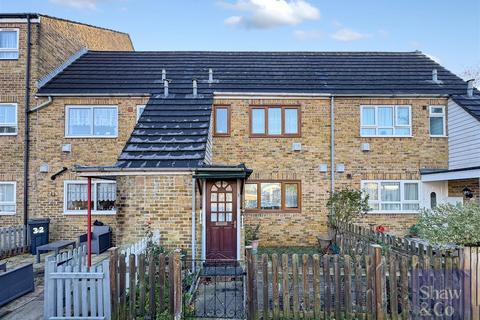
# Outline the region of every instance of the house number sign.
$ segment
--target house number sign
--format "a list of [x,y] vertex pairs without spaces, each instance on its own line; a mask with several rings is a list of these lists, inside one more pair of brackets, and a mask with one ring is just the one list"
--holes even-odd
[[41,234],[45,232],[44,227],[34,227],[33,230],[33,234]]

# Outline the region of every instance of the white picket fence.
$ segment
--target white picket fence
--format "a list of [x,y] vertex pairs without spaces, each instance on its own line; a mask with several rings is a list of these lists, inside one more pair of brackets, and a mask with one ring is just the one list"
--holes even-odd
[[[111,319],[110,279],[109,264],[109,259],[106,259],[87,270],[86,263],[86,245],[82,247],[65,252],[56,256],[50,256],[46,258],[45,267],[44,308],[44,319],[54,320],[55,319]],[[155,231],[152,237],[146,237],[135,243],[124,247],[120,251],[121,254],[125,254],[125,260],[127,267],[129,262],[128,258],[130,254],[138,255],[147,251],[149,241],[158,244],[160,243],[160,231]],[[127,268],[127,290],[129,281],[128,267]]]
[[21,225],[21,226],[10,227],[6,227],[0,228],[0,260],[6,257],[15,255],[23,253],[28,249],[25,245],[25,226]]
[[107,259],[92,267],[88,270],[86,266],[86,246],[82,247],[65,252],[56,256],[51,256],[47,257],[45,266],[44,309],[44,319],[69,319],[73,318],[90,319],[111,319],[109,261]]
[[130,254],[135,254],[135,264],[138,265],[139,255],[146,252],[148,245],[150,241],[155,244],[160,244],[160,230],[155,230],[152,235],[152,237],[146,237],[132,244],[127,245],[119,249],[120,253],[125,255],[126,275],[126,289],[128,289],[130,281],[129,270],[129,258]]

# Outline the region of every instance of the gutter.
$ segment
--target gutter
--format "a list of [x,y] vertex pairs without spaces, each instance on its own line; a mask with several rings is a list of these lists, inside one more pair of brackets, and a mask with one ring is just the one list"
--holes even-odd
[[29,14],[26,15],[27,23],[27,39],[26,37],[27,45],[26,61],[25,78],[25,89],[24,112],[24,156],[23,189],[23,217],[25,229],[24,230],[25,234],[24,239],[24,243],[26,247],[28,244],[27,234],[28,212],[28,202],[29,198],[28,195],[29,175],[28,177],[29,169],[29,114],[30,106],[29,108],[30,100],[30,75],[31,53],[31,19]]
[[273,97],[271,98],[280,97],[330,97],[334,96],[339,97],[409,97],[414,98],[437,97],[442,98],[451,96],[448,94],[423,94],[419,93],[407,94],[396,93],[386,94],[365,94],[357,93],[359,94],[316,93],[300,93],[278,92],[230,92],[214,91],[213,95],[217,98],[230,98],[253,97]]

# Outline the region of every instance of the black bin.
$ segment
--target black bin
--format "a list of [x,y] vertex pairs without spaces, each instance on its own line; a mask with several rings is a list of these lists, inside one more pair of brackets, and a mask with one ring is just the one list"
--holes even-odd
[[36,248],[41,245],[48,244],[49,240],[49,227],[50,219],[46,218],[41,219],[28,219],[28,236],[30,240],[31,246],[30,250],[31,254],[36,254]]

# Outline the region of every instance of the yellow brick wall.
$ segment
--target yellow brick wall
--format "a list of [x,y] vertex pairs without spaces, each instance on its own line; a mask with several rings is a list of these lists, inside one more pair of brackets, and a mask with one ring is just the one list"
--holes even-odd
[[[147,98],[55,98],[50,106],[32,114],[31,126],[31,135],[33,139],[31,145],[30,182],[30,205],[29,216],[34,217],[51,217],[51,235],[52,239],[74,238],[80,232],[85,230],[86,222],[86,215],[63,215],[64,180],[74,180],[79,179],[76,174],[71,171],[74,165],[95,166],[113,165],[117,159],[132,131],[136,122],[136,104],[146,104]],[[119,129],[117,138],[65,138],[65,105],[118,105],[118,119]],[[97,215],[92,218],[115,226],[116,216]],[[52,182],[51,176],[59,171],[66,166],[69,170]],[[42,163],[49,164],[49,173],[40,173],[39,168]],[[71,153],[62,152],[62,144],[71,144]]]
[[[330,170],[330,100],[321,98],[317,99],[253,100],[224,100],[218,99],[214,102],[219,105],[231,105],[232,129],[232,137],[214,137],[213,148],[213,163],[237,164],[242,162],[255,171],[250,179],[297,179],[302,181],[302,209],[300,213],[244,213],[245,224],[261,224],[260,245],[268,246],[285,245],[314,245],[318,234],[326,232],[326,202],[329,196],[330,186],[329,173],[319,173],[319,165],[325,163]],[[424,167],[439,168],[447,168],[448,144],[447,138],[430,138],[428,131],[428,109],[424,108],[430,104],[447,104],[446,99],[383,99],[335,98],[335,125],[336,163],[345,163],[345,173],[336,173],[335,177],[337,189],[347,186],[359,189],[361,180],[374,179],[419,179],[419,169]],[[361,104],[407,104],[412,106],[413,138],[360,138],[360,108]],[[302,114],[302,138],[249,138],[248,105],[300,105]],[[364,221],[376,221],[388,226],[392,232],[398,233],[415,222],[415,215],[393,214],[391,215],[371,215]],[[371,151],[367,153],[360,151],[361,142],[369,142]],[[302,150],[298,152],[292,152],[292,142],[301,142]]]
[[128,34],[69,21],[42,16],[40,25],[39,62],[41,76],[45,75],[80,49],[84,47],[90,50],[107,51],[133,51],[133,45]]
[[[31,52],[30,109],[41,103],[45,99],[35,99],[34,95],[36,91],[36,81],[49,72],[82,47],[86,47],[95,50],[134,50],[128,34],[120,33],[48,17],[41,17],[41,23],[31,23]],[[17,199],[17,209],[15,215],[7,216],[0,216],[0,225],[5,226],[23,224],[23,177],[24,127],[25,73],[27,53],[26,43],[27,23],[0,23],[0,28],[19,28],[19,58],[15,60],[0,60],[0,103],[17,103],[17,112],[18,134],[14,136],[0,136],[0,181],[15,181],[17,185],[16,195]],[[31,140],[45,139],[45,136],[37,137],[31,134]],[[30,205],[30,210],[37,215],[36,208]],[[51,127],[58,126],[58,121],[47,125]],[[31,114],[30,122],[35,121],[35,114]]]
[[[160,230],[161,238],[161,245],[168,249],[182,248],[190,252],[191,238],[191,206],[192,202],[191,175],[156,175],[134,176],[123,176],[118,178],[117,183],[118,187],[117,191],[118,195],[117,233],[120,244],[131,243],[145,236],[148,230]],[[197,214],[197,222],[200,222],[200,214]],[[201,235],[200,228],[196,235]]]
[[[452,180],[448,182],[448,197],[463,197],[464,203],[471,202],[475,202],[480,204],[480,179],[465,179],[461,180]],[[464,195],[462,190],[466,187],[471,189],[473,193],[473,198],[467,199]]]

